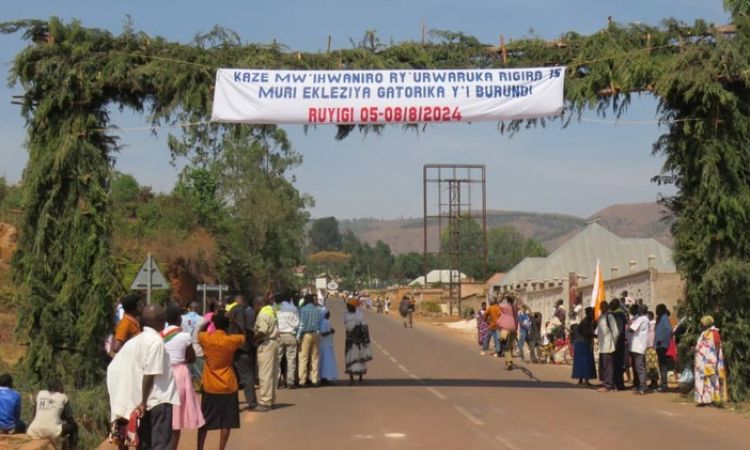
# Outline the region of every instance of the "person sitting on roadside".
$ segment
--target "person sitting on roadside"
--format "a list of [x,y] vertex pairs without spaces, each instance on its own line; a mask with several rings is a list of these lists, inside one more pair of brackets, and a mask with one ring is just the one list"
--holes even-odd
[[13,434],[24,433],[26,430],[26,425],[21,419],[21,396],[13,387],[13,377],[9,374],[4,374],[0,376],[0,434]]
[[34,417],[28,429],[28,435],[37,439],[52,439],[65,438],[68,450],[76,450],[78,442],[78,430],[68,398],[64,392],[63,383],[59,380],[54,380],[48,383],[46,390],[41,390],[37,395],[34,410]]

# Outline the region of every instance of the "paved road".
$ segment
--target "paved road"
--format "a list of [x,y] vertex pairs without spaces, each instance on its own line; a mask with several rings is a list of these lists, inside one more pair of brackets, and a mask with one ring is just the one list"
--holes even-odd
[[[350,387],[342,379],[337,386],[279,392],[279,407],[270,413],[243,413],[243,428],[233,432],[228,447],[232,449],[449,449],[504,449],[509,450],[558,449],[562,450],[625,449],[750,449],[750,418],[710,408],[697,408],[675,396],[656,394],[641,397],[628,392],[603,394],[576,386],[567,377],[569,369],[552,366],[527,366],[540,381],[533,381],[524,370],[505,371],[499,359],[481,356],[473,344],[427,325],[405,330],[395,318],[368,312],[375,360],[371,363],[364,384]],[[343,373],[343,305],[335,302],[331,307],[339,368]],[[194,433],[186,433],[182,448],[194,448]],[[214,448],[218,436],[211,432],[207,448]]]

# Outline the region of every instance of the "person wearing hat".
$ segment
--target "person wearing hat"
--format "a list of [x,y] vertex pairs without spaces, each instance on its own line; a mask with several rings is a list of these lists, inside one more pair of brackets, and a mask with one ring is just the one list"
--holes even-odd
[[695,349],[694,380],[695,385],[694,392],[696,403],[700,406],[723,403],[726,399],[726,374],[719,329],[714,326],[714,320],[712,316],[707,315],[700,320],[702,331],[697,342]]

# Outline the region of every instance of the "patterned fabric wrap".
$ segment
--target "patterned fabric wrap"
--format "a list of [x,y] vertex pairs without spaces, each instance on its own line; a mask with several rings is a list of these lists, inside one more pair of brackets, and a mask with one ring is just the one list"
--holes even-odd
[[345,345],[345,360],[346,368],[345,372],[348,374],[363,374],[367,372],[365,363],[372,360],[372,353],[370,347],[370,338],[368,325],[363,323],[358,323],[351,328],[347,327]]
[[477,331],[478,343],[481,347],[484,345],[488,337],[489,333],[489,326],[484,318],[484,311],[480,310],[475,314],[477,325]]
[[700,336],[696,345],[695,352],[695,362],[694,369],[695,389],[694,391],[695,401],[700,404],[720,403],[726,400],[726,380],[725,365],[720,341],[717,349],[718,333],[718,329],[712,326],[703,332]]
[[140,443],[137,432],[140,425],[141,416],[137,409],[131,413],[129,421],[123,418],[120,418],[112,422],[109,434],[108,441],[110,444],[117,445],[123,445],[127,447],[138,447]]
[[645,360],[647,375],[649,379],[659,379],[659,369],[658,354],[655,348],[651,347],[647,349],[645,355]]

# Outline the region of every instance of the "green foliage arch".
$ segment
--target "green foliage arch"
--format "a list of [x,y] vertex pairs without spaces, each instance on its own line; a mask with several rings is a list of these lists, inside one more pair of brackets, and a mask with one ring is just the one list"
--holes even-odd
[[[657,182],[675,184],[679,193],[664,201],[674,215],[675,259],[688,282],[687,304],[693,336],[697,316],[716,313],[720,327],[733,323],[725,334],[733,399],[746,398],[750,383],[748,334],[729,330],[747,330],[750,323],[750,299],[733,295],[732,283],[745,283],[750,259],[750,139],[750,7],[745,0],[724,1],[733,18],[730,27],[717,27],[700,20],[690,25],[667,19],[659,26],[611,24],[588,37],[571,31],[552,43],[534,38],[514,40],[503,49],[490,48],[464,33],[433,33],[433,41],[424,45],[412,42],[383,45],[370,32],[357,47],[322,53],[299,53],[279,45],[243,44],[236,34],[217,28],[184,45],[135,31],[130,25],[119,35],[55,19],[12,22],[0,25],[3,33],[23,32],[30,44],[15,58],[11,78],[25,89],[22,112],[28,123],[29,162],[24,175],[24,212],[19,250],[14,262],[14,278],[19,287],[20,331],[31,337],[26,366],[37,379],[64,373],[81,384],[93,384],[102,373],[101,340],[110,327],[109,312],[117,279],[111,253],[110,183],[112,178],[112,157],[117,148],[108,114],[111,107],[128,108],[145,114],[153,125],[199,124],[183,129],[184,135],[169,139],[172,152],[200,157],[219,153],[235,127],[208,123],[216,67],[285,69],[474,68],[567,65],[564,114],[559,118],[565,126],[575,121],[585,109],[618,117],[626,111],[633,94],[651,94],[659,99],[658,113],[665,130],[653,148],[667,158]],[[500,132],[546,125],[550,119],[499,124]],[[339,127],[338,138],[344,138],[356,127]],[[363,132],[379,131],[379,127],[359,127]]]

